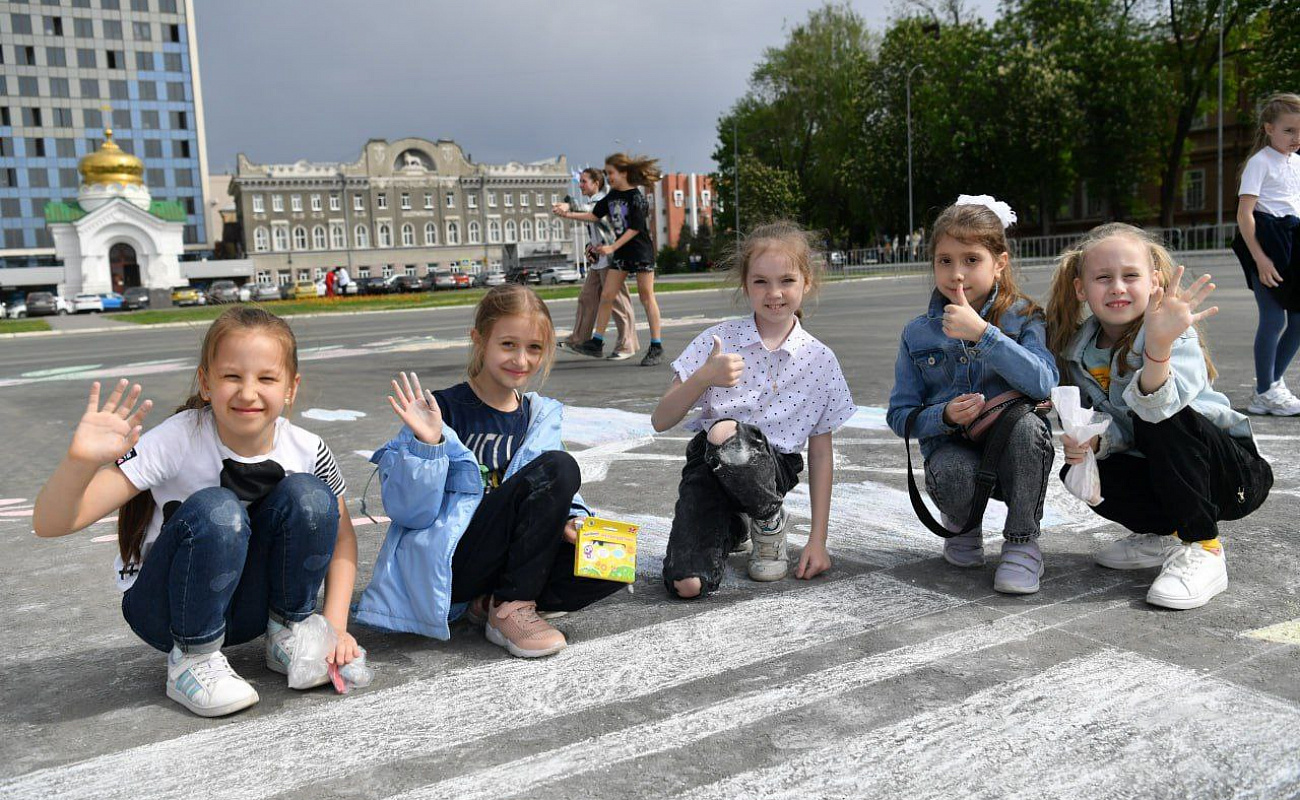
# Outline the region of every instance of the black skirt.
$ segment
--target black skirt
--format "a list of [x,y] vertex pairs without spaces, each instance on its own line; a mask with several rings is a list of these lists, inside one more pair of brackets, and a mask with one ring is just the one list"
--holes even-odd
[[[1300,311],[1300,219],[1295,216],[1278,217],[1257,210],[1253,212],[1256,238],[1262,250],[1272,261],[1283,280],[1280,286],[1268,289],[1282,307],[1289,311]],[[1255,261],[1239,231],[1233,239],[1232,248],[1241,263],[1247,284],[1253,291],[1257,273]]]

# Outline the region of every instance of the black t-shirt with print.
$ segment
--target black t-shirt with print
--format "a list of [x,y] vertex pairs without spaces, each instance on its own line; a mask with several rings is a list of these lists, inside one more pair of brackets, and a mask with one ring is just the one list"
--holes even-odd
[[527,398],[521,398],[519,409],[512,412],[503,412],[489,406],[481,401],[466,381],[444,390],[433,392],[445,424],[452,428],[465,446],[472,451],[478,461],[485,469],[485,491],[490,492],[500,485],[512,459],[522,445],[527,431],[529,419]]
[[616,238],[620,238],[628,230],[634,230],[638,232],[634,238],[614,252],[613,261],[616,268],[621,264],[648,264],[654,261],[653,249],[648,228],[648,204],[644,195],[636,188],[625,190],[611,190],[594,205],[592,212],[597,218],[608,218]]

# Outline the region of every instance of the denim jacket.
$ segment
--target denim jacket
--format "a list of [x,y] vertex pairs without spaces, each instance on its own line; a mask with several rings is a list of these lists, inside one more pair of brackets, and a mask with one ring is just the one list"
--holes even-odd
[[[383,504],[391,523],[377,558],[372,578],[354,609],[356,622],[384,630],[415,633],[439,639],[449,639],[449,623],[463,614],[466,603],[451,603],[452,557],[483,496],[482,477],[477,459],[449,426],[444,426],[443,443],[432,445],[419,441],[405,425],[396,437],[373,453],[370,460],[379,467]],[[530,419],[525,438],[503,476],[509,478],[545,451],[564,449],[561,439],[562,403],[528,392]],[[570,516],[591,515],[580,495],[574,495]]]
[[[1174,416],[1189,405],[1213,424],[1235,438],[1252,439],[1250,419],[1233,409],[1227,397],[1214,389],[1210,383],[1196,329],[1191,327],[1176,340],[1171,350],[1169,379],[1152,394],[1142,394],[1139,387],[1145,343],[1145,328],[1139,332],[1129,354],[1116,353],[1112,359],[1110,388],[1104,392],[1096,379],[1083,365],[1083,354],[1088,344],[1096,337],[1100,324],[1095,317],[1088,317],[1072,339],[1065,359],[1068,363],[1067,381],[1079,387],[1082,405],[1109,414],[1111,421],[1107,431],[1100,436],[1097,457],[1101,459],[1118,452],[1142,456],[1134,446],[1134,429],[1130,411],[1147,422],[1158,423]],[[1118,366],[1122,357],[1127,357],[1130,369],[1126,375],[1120,376]]]
[[[887,414],[887,422],[896,435],[903,436],[908,415],[918,406],[925,406],[914,426],[912,435],[919,439],[922,454],[927,459],[944,439],[960,430],[942,420],[945,403],[962,394],[981,393],[988,399],[1015,389],[1032,399],[1046,399],[1059,378],[1054,358],[1047,349],[1045,321],[1040,315],[1024,316],[1025,300],[1018,301],[1002,315],[1001,327],[991,322],[979,340],[973,344],[946,336],[942,329],[943,309],[950,302],[936,289],[932,294],[928,312],[913,319],[904,328],[895,367],[895,379]],[[996,287],[980,311],[981,318],[987,314],[998,293]]]

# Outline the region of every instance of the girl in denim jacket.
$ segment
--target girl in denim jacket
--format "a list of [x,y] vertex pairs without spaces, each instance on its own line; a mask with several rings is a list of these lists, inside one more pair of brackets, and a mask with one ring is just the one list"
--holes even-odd
[[[963,437],[964,428],[977,418],[985,401],[1013,389],[1033,399],[1046,399],[1059,378],[1053,357],[1047,348],[1045,324],[1041,310],[1018,288],[1009,261],[1006,227],[1016,220],[1009,206],[986,196],[962,196],[936,219],[931,247],[935,284],[928,311],[906,324],[901,339],[887,419],[891,428],[902,437],[911,412],[922,407],[914,425],[924,459],[927,490],[941,511],[944,527],[958,532],[969,515],[982,448]],[[997,486],[1008,507],[1000,562],[994,577],[994,589],[1005,594],[1037,593],[1044,563],[1037,542],[1049,473],[1054,455],[1049,428],[1042,418],[1028,413],[1015,424],[998,465]],[[944,539],[944,559],[959,568],[984,565],[982,530],[978,527],[966,534]]]
[[[1112,417],[1107,432],[1084,443],[1064,437],[1066,467],[1082,462],[1087,449],[1097,453],[1102,499],[1095,511],[1135,532],[1103,549],[1095,556],[1099,564],[1116,569],[1162,568],[1146,597],[1150,604],[1177,609],[1199,608],[1227,587],[1226,559],[1218,535],[1218,521],[1240,519],[1260,507],[1273,483],[1271,468],[1258,454],[1247,418],[1233,409],[1226,396],[1211,387],[1216,372],[1194,324],[1217,312],[1217,307],[1195,312],[1214,288],[1206,274],[1185,290],[1180,285],[1183,267],[1175,267],[1168,251],[1143,230],[1113,222],[1095,229],[1062,257],[1053,281],[1048,311],[1051,350],[1058,356],[1065,380],[1079,387],[1081,402]],[[1092,315],[1082,319],[1085,303]]]

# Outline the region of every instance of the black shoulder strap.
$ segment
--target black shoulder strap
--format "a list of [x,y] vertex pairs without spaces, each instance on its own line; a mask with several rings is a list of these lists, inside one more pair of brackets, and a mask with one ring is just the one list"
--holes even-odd
[[1033,409],[1033,402],[1026,400],[1013,402],[1002,412],[989,435],[985,439],[974,492],[968,516],[960,531],[950,531],[934,518],[924,503],[913,473],[910,437],[913,425],[926,406],[917,407],[909,415],[905,423],[904,435],[908,466],[908,490],[913,509],[919,520],[931,531],[942,538],[949,538],[969,533],[981,524],[986,507],[997,481],[997,468],[1000,457],[1017,422]]

